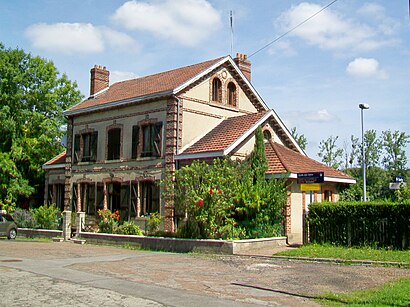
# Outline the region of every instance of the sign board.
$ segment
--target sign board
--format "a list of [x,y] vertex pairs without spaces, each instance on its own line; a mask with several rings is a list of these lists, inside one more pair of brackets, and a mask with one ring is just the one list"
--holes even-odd
[[396,183],[400,183],[404,182],[404,178],[401,176],[395,176],[394,179],[395,184]]
[[317,183],[323,183],[324,181],[324,172],[309,172],[305,173],[297,173],[297,175],[298,183],[302,183],[300,184],[306,183],[310,184]]
[[300,184],[300,190],[303,191],[320,191],[321,189],[321,184],[319,183],[304,183]]
[[392,182],[394,183],[389,183],[389,189],[392,190],[399,190],[402,186],[406,186],[406,183],[402,182]]

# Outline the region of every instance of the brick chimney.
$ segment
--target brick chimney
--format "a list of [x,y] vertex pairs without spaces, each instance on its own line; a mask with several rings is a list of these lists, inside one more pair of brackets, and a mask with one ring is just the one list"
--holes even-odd
[[234,59],[235,62],[238,66],[242,72],[249,81],[251,81],[251,63],[247,58],[247,54],[237,53],[235,58]]
[[91,96],[108,87],[109,87],[109,71],[105,69],[107,68],[104,66],[104,67],[97,65],[95,65],[90,71],[91,76],[90,87],[90,96]]

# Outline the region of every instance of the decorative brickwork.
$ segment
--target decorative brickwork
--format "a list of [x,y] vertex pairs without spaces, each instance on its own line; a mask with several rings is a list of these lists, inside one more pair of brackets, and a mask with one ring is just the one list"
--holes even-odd
[[241,70],[242,72],[249,81],[251,81],[251,62],[247,59],[247,55],[239,53],[237,53],[235,58],[234,59],[235,62]]
[[287,202],[284,208],[283,217],[284,215],[284,225],[285,235],[287,235],[291,233],[291,207],[292,203],[291,198],[292,193],[289,191],[288,190],[287,197]]

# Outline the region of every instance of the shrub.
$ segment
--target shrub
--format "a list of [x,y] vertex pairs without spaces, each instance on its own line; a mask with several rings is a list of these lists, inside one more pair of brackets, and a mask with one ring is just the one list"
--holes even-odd
[[147,226],[149,235],[150,234],[154,234],[160,230],[160,226],[162,222],[162,218],[159,212],[154,212],[156,213],[151,213],[147,221]]
[[139,236],[143,235],[143,233],[139,226],[132,222],[129,222],[125,221],[122,225],[118,226],[115,233],[119,234],[130,235],[135,235]]
[[115,233],[118,229],[118,224],[120,217],[118,210],[113,213],[109,210],[103,210],[99,209],[98,212],[99,221],[98,224],[99,228],[99,232],[104,233]]
[[16,209],[13,214],[13,218],[18,227],[25,228],[37,228],[37,223],[32,214],[32,213],[26,210]]
[[48,205],[46,204],[38,208],[30,209],[30,212],[33,216],[37,224],[37,227],[43,229],[58,229],[58,211],[57,207],[53,204]]

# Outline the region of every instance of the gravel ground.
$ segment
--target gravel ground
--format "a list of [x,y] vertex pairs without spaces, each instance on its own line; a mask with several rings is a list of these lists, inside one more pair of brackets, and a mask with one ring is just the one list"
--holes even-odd
[[[157,287],[178,293],[186,293],[247,304],[295,306],[295,305],[316,306],[312,298],[321,293],[329,291],[340,293],[373,287],[403,277],[410,277],[410,270],[406,269],[358,265],[354,266],[328,263],[299,261],[247,256],[225,256],[152,252],[86,244],[80,245],[69,243],[52,243],[28,241],[14,241],[0,240],[0,283],[4,284],[11,279],[21,293],[28,293],[34,305],[29,305],[23,297],[18,300],[6,295],[6,300],[0,300],[0,307],[3,302],[13,302],[12,306],[68,306],[64,303],[72,302],[71,306],[90,306],[94,305],[109,306],[159,306],[154,296],[125,295],[116,289],[100,289],[93,286],[93,282],[79,283],[68,282],[62,278],[53,278],[36,274],[27,270],[16,270],[12,261],[36,261],[52,265],[62,263],[67,272],[75,272],[123,282],[127,285]],[[57,298],[65,297],[61,303]]]

